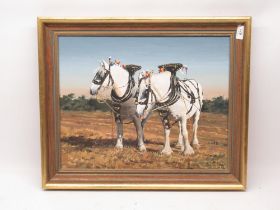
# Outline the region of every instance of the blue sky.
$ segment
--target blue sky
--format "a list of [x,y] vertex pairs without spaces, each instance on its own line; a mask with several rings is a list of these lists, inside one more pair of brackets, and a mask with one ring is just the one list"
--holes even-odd
[[229,37],[59,37],[59,61],[61,94],[65,94],[73,92],[77,95],[83,94],[88,96],[89,88],[96,69],[99,65],[99,61],[103,59],[107,61],[110,55],[114,59],[119,58],[123,64],[136,64],[141,65],[143,70],[152,69],[157,72],[157,66],[161,64],[177,62],[188,66],[188,71],[187,78],[193,78],[200,82],[204,90],[206,98],[222,95],[228,98],[228,85],[230,53],[230,41]]

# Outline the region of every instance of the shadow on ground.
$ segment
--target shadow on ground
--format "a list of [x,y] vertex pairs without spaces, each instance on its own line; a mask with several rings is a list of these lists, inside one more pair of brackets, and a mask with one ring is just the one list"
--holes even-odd
[[[97,148],[95,147],[106,148],[115,147],[116,141],[116,139],[99,139],[87,138],[83,136],[71,136],[69,137],[65,137],[60,140],[72,146],[73,146],[78,150],[91,150],[92,147]],[[123,142],[124,146],[129,147],[137,147],[137,141],[128,139],[129,140],[124,139]]]

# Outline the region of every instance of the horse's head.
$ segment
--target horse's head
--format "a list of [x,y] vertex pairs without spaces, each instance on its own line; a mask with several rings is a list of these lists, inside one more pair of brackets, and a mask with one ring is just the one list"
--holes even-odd
[[90,90],[90,94],[93,95],[97,95],[98,91],[103,87],[108,86],[113,84],[110,84],[110,80],[109,73],[110,73],[109,64],[108,64],[104,61],[103,60],[100,64],[99,68],[98,68],[96,73],[92,81],[92,84]]
[[139,117],[143,117],[145,114],[150,112],[153,107],[152,98],[153,97],[152,94],[150,86],[150,72],[142,72],[141,74],[140,72],[138,83],[138,91],[136,97],[136,108],[137,114]]

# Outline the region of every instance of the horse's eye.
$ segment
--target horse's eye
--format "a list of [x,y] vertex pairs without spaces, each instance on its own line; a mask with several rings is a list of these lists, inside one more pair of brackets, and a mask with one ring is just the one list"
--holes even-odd
[[96,85],[100,84],[101,81],[101,77],[99,73],[97,73],[92,82],[95,84],[98,84]]

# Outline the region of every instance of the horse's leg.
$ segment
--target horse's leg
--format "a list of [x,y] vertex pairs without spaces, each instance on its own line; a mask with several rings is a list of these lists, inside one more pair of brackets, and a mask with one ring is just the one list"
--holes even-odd
[[183,153],[184,149],[183,138],[181,130],[182,130],[181,127],[182,126],[180,121],[178,122],[179,128],[179,132],[178,141],[176,145],[176,147],[180,147],[180,148]]
[[115,147],[121,149],[123,148],[123,123],[121,119],[121,116],[119,114],[115,114],[115,120],[117,127],[117,142]]
[[171,155],[172,151],[173,152],[170,146],[170,137],[169,139],[170,133],[170,123],[168,117],[168,115],[162,117],[162,121],[164,128],[165,140],[165,144],[163,150],[162,149],[161,153],[167,155]]
[[134,116],[133,117],[133,121],[136,129],[138,142],[138,146],[140,151],[146,151],[146,148],[144,144],[143,137],[143,131],[141,123],[141,121],[136,115]]
[[198,121],[200,117],[200,112],[198,109],[194,115],[193,124],[193,137],[191,145],[194,147],[199,148],[200,146],[198,140],[197,135]]
[[146,118],[144,118],[141,122],[141,124],[143,132],[143,141],[145,142],[146,139],[145,138],[144,127],[147,121],[150,117],[152,113],[151,111],[149,114],[148,112],[148,116],[147,114]]
[[187,123],[187,117],[185,116],[183,116],[181,120],[181,131],[183,136],[184,144],[184,155],[189,155],[194,154],[194,151],[189,142],[188,138]]
[[145,118],[141,121],[141,126],[144,127],[144,125],[145,125],[147,121],[150,117],[152,113],[153,112],[149,112]]

